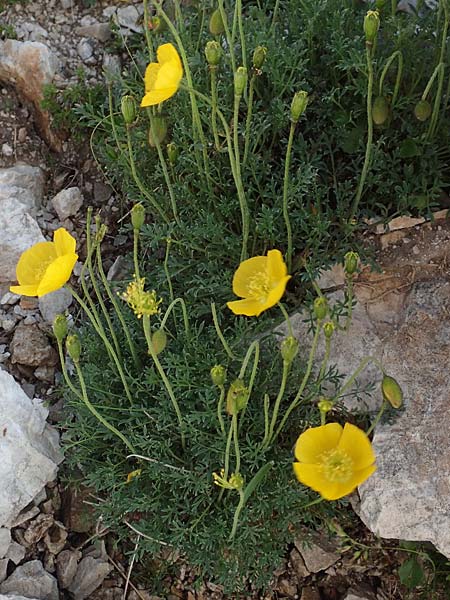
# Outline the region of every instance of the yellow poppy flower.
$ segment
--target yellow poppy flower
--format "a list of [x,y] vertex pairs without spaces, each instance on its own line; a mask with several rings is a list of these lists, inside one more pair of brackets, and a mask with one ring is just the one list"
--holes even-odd
[[171,43],[160,45],[157,51],[158,63],[151,63],[147,66],[145,74],[145,94],[141,102],[141,107],[146,107],[156,105],[166,100],[175,94],[179,88],[180,82],[183,76],[183,70],[180,58],[176,49]]
[[278,303],[284,293],[286,285],[291,276],[287,274],[287,267],[279,250],[269,250],[266,256],[257,256],[242,262],[236,271],[233,278],[233,292],[244,299],[226,303],[235,315],[258,316],[264,311]]
[[54,232],[53,242],[40,242],[23,252],[16,267],[16,275],[19,285],[10,287],[11,292],[27,296],[41,296],[60,289],[69,279],[78,257],[75,252],[76,246],[76,240],[64,228],[60,228]]
[[349,494],[376,470],[375,462],[376,458],[367,435],[360,428],[346,422],[344,429],[339,423],[330,423],[323,426],[308,429],[298,437],[295,448],[295,456],[298,461],[293,464],[294,472],[300,482],[316,491],[326,500],[336,500]]

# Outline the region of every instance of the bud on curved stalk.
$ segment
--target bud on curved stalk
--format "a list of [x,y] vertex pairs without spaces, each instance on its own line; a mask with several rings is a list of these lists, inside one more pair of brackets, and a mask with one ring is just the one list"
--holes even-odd
[[398,409],[402,407],[403,401],[403,393],[401,388],[397,381],[391,376],[384,375],[381,387],[384,400],[390,403],[393,408]]
[[390,108],[388,100],[383,96],[378,96],[375,100],[373,104],[372,111],[372,118],[374,123],[379,126],[383,125],[388,119],[390,114]]
[[225,368],[221,365],[215,365],[215,366],[211,368],[210,373],[213,384],[219,387],[223,386],[226,380],[226,377],[227,373]]
[[246,67],[240,66],[237,70],[234,77],[234,84],[235,96],[242,96],[246,87],[248,77]]
[[359,254],[353,251],[350,251],[345,254],[344,259],[344,270],[347,275],[353,275],[357,270],[359,259]]
[[373,11],[369,10],[366,15],[364,19],[364,23],[363,27],[367,44],[373,44],[377,35],[380,25],[380,20],[378,11]]
[[216,67],[220,63],[222,51],[220,45],[217,41],[208,41],[205,47],[205,56],[208,63],[210,67]]
[[220,35],[225,32],[225,28],[221,13],[219,9],[215,9],[210,18],[209,25],[209,30],[212,35]]
[[253,68],[259,71],[262,67],[266,59],[267,52],[267,48],[263,46],[257,46],[254,51],[253,56]]
[[148,28],[154,33],[162,33],[166,28],[166,24],[164,20],[157,16],[154,16],[149,19],[148,24]]
[[174,166],[176,163],[178,159],[179,155],[179,149],[176,145],[176,144],[172,142],[166,145],[168,158],[171,165]]
[[305,111],[309,100],[308,95],[306,91],[298,91],[294,96],[291,105],[291,120],[293,123],[297,123],[302,115]]
[[131,212],[131,219],[132,225],[134,230],[139,231],[142,227],[144,223],[145,219],[145,210],[144,206],[140,203],[133,205]]
[[58,342],[61,343],[67,335],[68,331],[68,327],[67,320],[66,316],[62,314],[57,314],[53,322],[53,332]]
[[290,337],[285,338],[281,344],[281,354],[284,362],[290,365],[293,361],[298,352],[299,346],[297,339],[292,336],[288,336]]
[[318,320],[322,320],[323,319],[327,316],[328,312],[328,304],[327,300],[324,296],[320,296],[315,299],[313,308],[314,312],[315,315]]
[[430,103],[426,100],[420,100],[416,105],[414,109],[414,114],[417,119],[422,122],[426,121],[430,116],[432,112],[432,108]]
[[327,321],[323,326],[323,331],[326,338],[329,339],[331,338],[336,328],[335,322],[331,321]]
[[148,138],[148,142],[151,147],[156,147],[161,144],[164,140],[166,136],[167,132],[167,124],[165,118],[161,116],[153,116],[152,119],[152,125],[149,129]]
[[152,335],[152,342],[154,351],[158,356],[166,348],[167,342],[167,335],[163,329],[157,329]]
[[135,121],[137,112],[136,111],[136,105],[133,97],[129,95],[124,95],[121,100],[121,110],[124,121],[127,125],[131,125]]
[[80,359],[81,353],[81,345],[80,341],[79,336],[75,334],[67,335],[66,342],[66,348],[67,352],[74,363],[78,363]]
[[237,414],[246,407],[249,397],[249,390],[245,385],[244,381],[240,379],[237,379],[231,383],[231,384],[227,394],[226,406],[226,410],[229,415],[235,415]]

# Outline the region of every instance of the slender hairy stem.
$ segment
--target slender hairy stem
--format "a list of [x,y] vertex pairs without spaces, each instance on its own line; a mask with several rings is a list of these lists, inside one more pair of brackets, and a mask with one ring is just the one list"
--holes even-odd
[[245,496],[243,490],[238,490],[240,497],[240,499],[234,515],[231,533],[228,539],[230,541],[234,539],[236,533],[240,515],[245,504]]
[[256,75],[257,74],[253,73],[249,85],[249,91],[247,113],[246,119],[245,136],[244,148],[243,167],[246,163],[247,162],[250,144],[250,130],[252,118],[253,105],[254,95],[254,87],[256,79]]
[[269,395],[265,393],[264,398],[264,403],[263,401],[264,409],[264,437],[261,444],[261,447],[264,447],[265,443],[269,436],[269,408],[270,402]]
[[167,216],[162,208],[153,196],[148,192],[138,176],[134,159],[130,130],[130,126],[127,124],[126,131],[127,137],[128,151],[130,166],[133,179],[137,186],[139,190],[143,195],[150,203],[151,205],[161,217],[165,223],[170,224],[170,220]]
[[288,330],[290,338],[291,337],[295,337],[293,331],[292,324],[288,313],[286,309],[283,304],[279,301],[278,305],[283,314]]
[[220,395],[217,407],[217,415],[222,435],[225,439],[226,434],[225,430],[225,426],[222,413],[223,409],[223,405],[225,396],[225,389],[223,385],[221,385],[220,388]]
[[159,360],[154,347],[151,337],[150,320],[148,315],[143,315],[142,319],[143,323],[143,329],[149,352],[152,358],[156,368],[163,382],[171,401],[177,416],[180,428],[182,447],[185,450],[185,440],[184,423],[179,405],[177,401],[171,385]]
[[278,394],[276,398],[271,420],[267,439],[263,443],[263,448],[269,446],[273,435],[278,416],[280,406],[285,390],[290,367],[290,363],[283,361],[283,366],[282,379]]
[[350,389],[360,374],[367,366],[372,361],[380,370],[383,374],[385,373],[384,368],[380,361],[376,357],[368,356],[361,361],[358,367],[352,375],[342,387],[338,391],[335,395],[336,399],[344,395],[347,390]]
[[169,269],[168,264],[169,256],[172,240],[169,236],[166,240],[166,249],[164,261],[164,270],[169,290],[169,296],[171,303],[174,301],[174,296],[172,283]]
[[378,423],[380,420],[388,404],[384,399],[383,402],[374,420],[370,426],[366,433],[369,436],[375,428]]
[[434,136],[438,120],[442,97],[445,71],[445,58],[447,39],[450,15],[449,17],[449,9],[446,0],[440,0],[440,8],[444,14],[444,23],[442,32],[439,62],[442,66],[439,70],[438,79],[438,83],[429,128],[427,134],[427,140]]
[[185,301],[181,298],[176,298],[171,302],[166,311],[161,323],[161,328],[164,328],[169,317],[174,308],[177,303],[181,305],[182,309],[184,325],[186,337],[189,338],[190,334],[190,330],[188,316]]
[[325,351],[318,377],[318,378],[320,382],[323,378],[325,374],[329,359],[330,355],[331,345],[331,337],[326,336],[325,341]]
[[270,31],[274,28],[278,13],[280,2],[280,0],[276,0],[271,22]]
[[149,24],[150,23],[149,19],[148,8],[148,0],[143,0],[144,16],[144,28],[149,57],[149,62],[153,62],[154,60],[153,44],[152,43]]
[[57,343],[59,356],[62,370],[64,379],[67,385],[74,395],[81,400],[84,401],[82,394],[76,389],[71,380],[68,374],[67,369],[66,362],[63,350],[62,341],[57,338]]
[[291,122],[285,161],[283,188],[283,213],[287,234],[287,251],[286,256],[288,271],[291,272],[292,262],[293,245],[292,238],[292,230],[290,222],[288,206],[289,176],[289,171],[291,159],[293,140],[294,134],[296,127],[296,123]]
[[[248,397],[250,398],[255,380],[259,362],[260,347],[259,342],[255,340],[250,346],[247,352],[241,367],[239,375],[239,380],[244,378],[248,363],[251,355],[254,351],[254,356],[253,365],[249,381],[248,392]],[[240,413],[240,426],[242,426],[246,411],[248,403],[247,403]]]
[[[227,438],[225,453],[224,462],[224,471],[223,478],[228,481],[229,470],[230,458],[231,444],[233,436],[233,425],[231,422],[230,426],[229,431]],[[219,501],[222,497],[224,492],[224,488],[222,488],[219,495]]]
[[86,406],[89,410],[96,418],[102,424],[122,441],[132,453],[135,453],[135,450],[133,446],[121,432],[119,431],[104,418],[91,403],[87,394],[86,387],[83,375],[78,361],[74,361],[75,366],[80,384],[82,395],[83,400]]
[[120,143],[115,121],[114,116],[113,103],[112,90],[112,86],[110,83],[108,86],[108,91],[109,113],[109,117],[114,138],[117,147],[120,152],[122,152],[122,148]]
[[[241,96],[235,94],[234,105],[233,130],[235,161],[235,167],[237,179],[241,182],[242,186],[241,169],[238,128],[239,122],[239,108]],[[248,205],[244,198],[244,202],[241,201],[241,197],[239,197],[242,223],[242,237],[241,262],[247,258],[247,252],[249,232],[249,219],[250,221]]]
[[396,101],[398,94],[400,86],[402,74],[403,66],[403,55],[399,49],[392,54],[386,62],[381,75],[379,83],[379,95],[382,96],[383,94],[383,90],[384,80],[391,65],[393,61],[397,59],[397,69],[396,80],[394,90],[391,101],[391,107],[393,107]]
[[397,0],[391,0],[391,16],[394,18],[396,14],[397,8]]
[[238,435],[238,423],[237,414],[234,414],[232,418],[233,434],[234,439],[235,455],[236,461],[235,472],[238,473],[240,472],[240,453]]
[[134,228],[133,231],[133,255],[134,273],[136,280],[140,279],[139,256],[138,252],[139,236],[139,230]]
[[242,0],[236,0],[236,8],[240,38],[242,58],[242,64],[246,69],[247,67],[246,46],[244,28],[243,30],[242,7]]
[[347,313],[346,322],[344,328],[345,331],[348,331],[352,320],[353,302],[353,276],[351,275],[347,277]]
[[211,102],[212,106],[211,111],[211,121],[214,139],[215,147],[217,151],[220,151],[220,142],[218,134],[217,125],[217,66],[211,65],[209,68],[210,72],[211,82]]
[[232,359],[234,359],[234,355],[224,337],[219,325],[215,303],[211,303],[211,309],[213,320],[217,335],[219,338],[227,355]]
[[227,16],[225,11],[224,6],[223,0],[218,0],[218,6],[221,16],[224,28],[225,35],[229,49],[230,59],[232,71],[234,74],[236,71],[236,61],[234,51],[234,46],[228,25]]
[[372,57],[372,45],[366,42],[366,54],[368,74],[367,99],[367,115],[368,133],[366,147],[365,158],[356,195],[353,202],[350,213],[349,221],[352,221],[357,211],[364,187],[365,182],[370,164],[372,150],[373,132],[372,107],[373,83],[374,79]]

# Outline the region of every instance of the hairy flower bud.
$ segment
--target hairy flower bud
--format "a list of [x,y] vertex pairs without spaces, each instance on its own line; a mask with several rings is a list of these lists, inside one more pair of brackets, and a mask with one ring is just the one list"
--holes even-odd
[[220,62],[222,52],[220,45],[217,41],[208,41],[205,47],[205,56],[208,63],[211,67],[216,67]]
[[384,400],[390,403],[392,407],[398,409],[402,406],[403,402],[403,393],[401,388],[397,381],[391,376],[384,375],[381,387]]
[[291,112],[291,120],[293,123],[297,123],[302,115],[305,111],[309,100],[308,95],[306,91],[300,91],[296,92],[292,100],[290,114]]
[[211,368],[210,373],[213,384],[219,387],[223,386],[226,380],[226,377],[227,373],[225,368],[221,365],[215,365],[215,366]]
[[378,96],[375,100],[372,107],[372,119],[375,125],[381,126],[386,122],[389,117],[390,112],[390,108],[388,100],[383,96]]
[[226,406],[226,410],[229,415],[235,415],[239,413],[246,405],[248,401],[249,395],[249,390],[245,385],[244,381],[240,379],[237,379],[231,383],[231,384],[227,394]]
[[151,147],[156,147],[161,144],[164,140],[166,136],[167,132],[167,124],[165,118],[161,116],[153,116],[152,119],[152,125],[149,129],[148,138],[148,142]]
[[285,338],[281,344],[281,353],[284,363],[291,364],[298,352],[299,345],[297,340],[294,336],[290,336]]
[[163,329],[157,329],[152,335],[152,343],[156,354],[159,355],[166,348],[167,342],[167,335]]
[[344,259],[344,270],[347,275],[353,275],[356,271],[358,266],[359,258],[358,252],[350,251],[345,254]]
[[179,155],[179,149],[176,145],[176,144],[172,142],[166,145],[168,158],[171,165],[174,166],[176,163],[178,159]]
[[210,18],[209,25],[209,30],[212,35],[221,35],[225,30],[224,24],[220,10],[216,9],[212,14]]
[[53,332],[58,342],[61,343],[67,335],[68,331],[68,327],[67,320],[66,316],[62,314],[57,314],[53,322]]
[[247,69],[241,65],[236,71],[234,78],[234,87],[236,96],[242,96],[247,84]]
[[328,321],[323,324],[323,328],[324,334],[327,339],[331,338],[336,328],[336,324],[332,321]]
[[332,410],[334,405],[334,402],[330,399],[324,397],[320,399],[318,403],[318,407],[320,412],[326,414]]
[[79,336],[75,334],[67,335],[66,342],[66,348],[67,352],[74,363],[78,363],[80,359],[81,353],[81,345],[80,341]]
[[263,46],[257,46],[253,54],[253,65],[254,69],[259,70],[261,69],[265,61],[267,53],[267,48]]
[[131,212],[131,219],[132,225],[134,230],[139,231],[142,227],[144,223],[145,219],[145,208],[141,203],[137,203],[132,207]]
[[376,38],[380,25],[380,20],[378,11],[369,10],[366,15],[364,19],[364,23],[363,27],[367,43],[372,44]]
[[129,95],[124,95],[121,100],[121,110],[124,121],[128,125],[132,124],[136,118],[136,105],[133,97]]
[[420,100],[416,105],[414,109],[414,113],[416,118],[420,121],[424,122],[430,117],[432,110],[431,104],[426,100]]
[[327,316],[328,312],[328,303],[327,299],[323,296],[320,296],[315,299],[313,309],[314,309],[314,313],[317,319],[320,320],[324,319]]

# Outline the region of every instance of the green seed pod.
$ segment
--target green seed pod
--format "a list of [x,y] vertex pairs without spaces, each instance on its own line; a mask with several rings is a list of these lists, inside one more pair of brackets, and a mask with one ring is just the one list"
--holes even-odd
[[215,9],[210,18],[209,25],[209,30],[212,35],[221,35],[225,30],[223,19],[219,9]]
[[67,335],[66,342],[66,348],[67,352],[74,363],[78,363],[80,359],[81,353],[81,345],[80,341],[79,336],[75,334]]
[[308,95],[306,91],[298,91],[294,96],[291,105],[291,120],[293,123],[297,123],[302,115],[305,111],[309,100]]
[[383,96],[378,96],[375,100],[372,107],[372,119],[375,124],[379,126],[383,125],[387,120],[389,116],[390,112],[390,108],[388,100]]
[[242,96],[247,84],[248,77],[246,67],[240,66],[237,70],[234,77],[234,88],[236,96]]
[[350,251],[345,254],[344,259],[344,269],[347,275],[353,275],[356,271],[358,266],[359,256],[357,252]]
[[328,312],[328,304],[327,300],[324,296],[320,296],[315,299],[313,308],[314,312],[315,315],[318,320],[322,320],[323,319],[327,316]]
[[297,339],[292,336],[288,336],[290,337],[285,338],[281,344],[281,353],[284,363],[291,364],[298,352],[299,346]]
[[68,327],[67,320],[66,316],[62,314],[57,314],[53,322],[53,332],[58,342],[61,343],[67,335],[68,331]]
[[226,380],[227,371],[226,370],[222,365],[214,365],[216,366],[212,367],[210,373],[213,384],[219,387],[223,386]]
[[222,51],[220,45],[217,41],[208,41],[205,47],[205,53],[206,59],[208,63],[211,67],[216,67],[220,62]]
[[424,122],[430,117],[432,110],[431,104],[426,100],[421,100],[415,105],[414,112],[415,116],[419,121]]
[[381,386],[382,390],[382,394],[385,401],[389,402],[393,408],[400,409],[403,403],[403,393],[401,388],[397,381],[392,377],[384,375]]
[[131,220],[133,229],[139,231],[142,227],[144,223],[145,219],[145,210],[144,206],[140,203],[133,205],[131,212]]
[[335,323],[332,321],[328,321],[324,323],[323,328],[324,334],[327,339],[330,339],[335,331],[336,327]]
[[226,406],[226,410],[229,415],[235,415],[239,413],[246,405],[248,401],[249,395],[249,390],[245,385],[244,381],[240,379],[237,379],[231,383],[231,384],[227,394]]
[[373,11],[369,10],[366,15],[364,19],[364,23],[363,27],[367,43],[372,44],[376,38],[380,25],[380,20],[378,11]]
[[167,343],[167,336],[164,329],[157,329],[152,335],[152,340],[153,348],[158,356],[166,347]]
[[172,142],[166,145],[168,158],[171,165],[174,166],[176,163],[178,159],[179,155],[179,149],[176,145],[176,144]]
[[154,148],[155,147],[163,142],[166,136],[167,132],[167,124],[165,118],[161,116],[153,116],[152,119],[152,127],[149,128],[148,139],[149,145]]
[[127,125],[131,124],[135,121],[136,117],[136,105],[133,97],[129,95],[124,95],[121,100],[121,110],[124,121]]
[[263,46],[257,46],[253,54],[253,65],[254,69],[259,70],[261,69],[265,61],[267,53],[267,48]]

